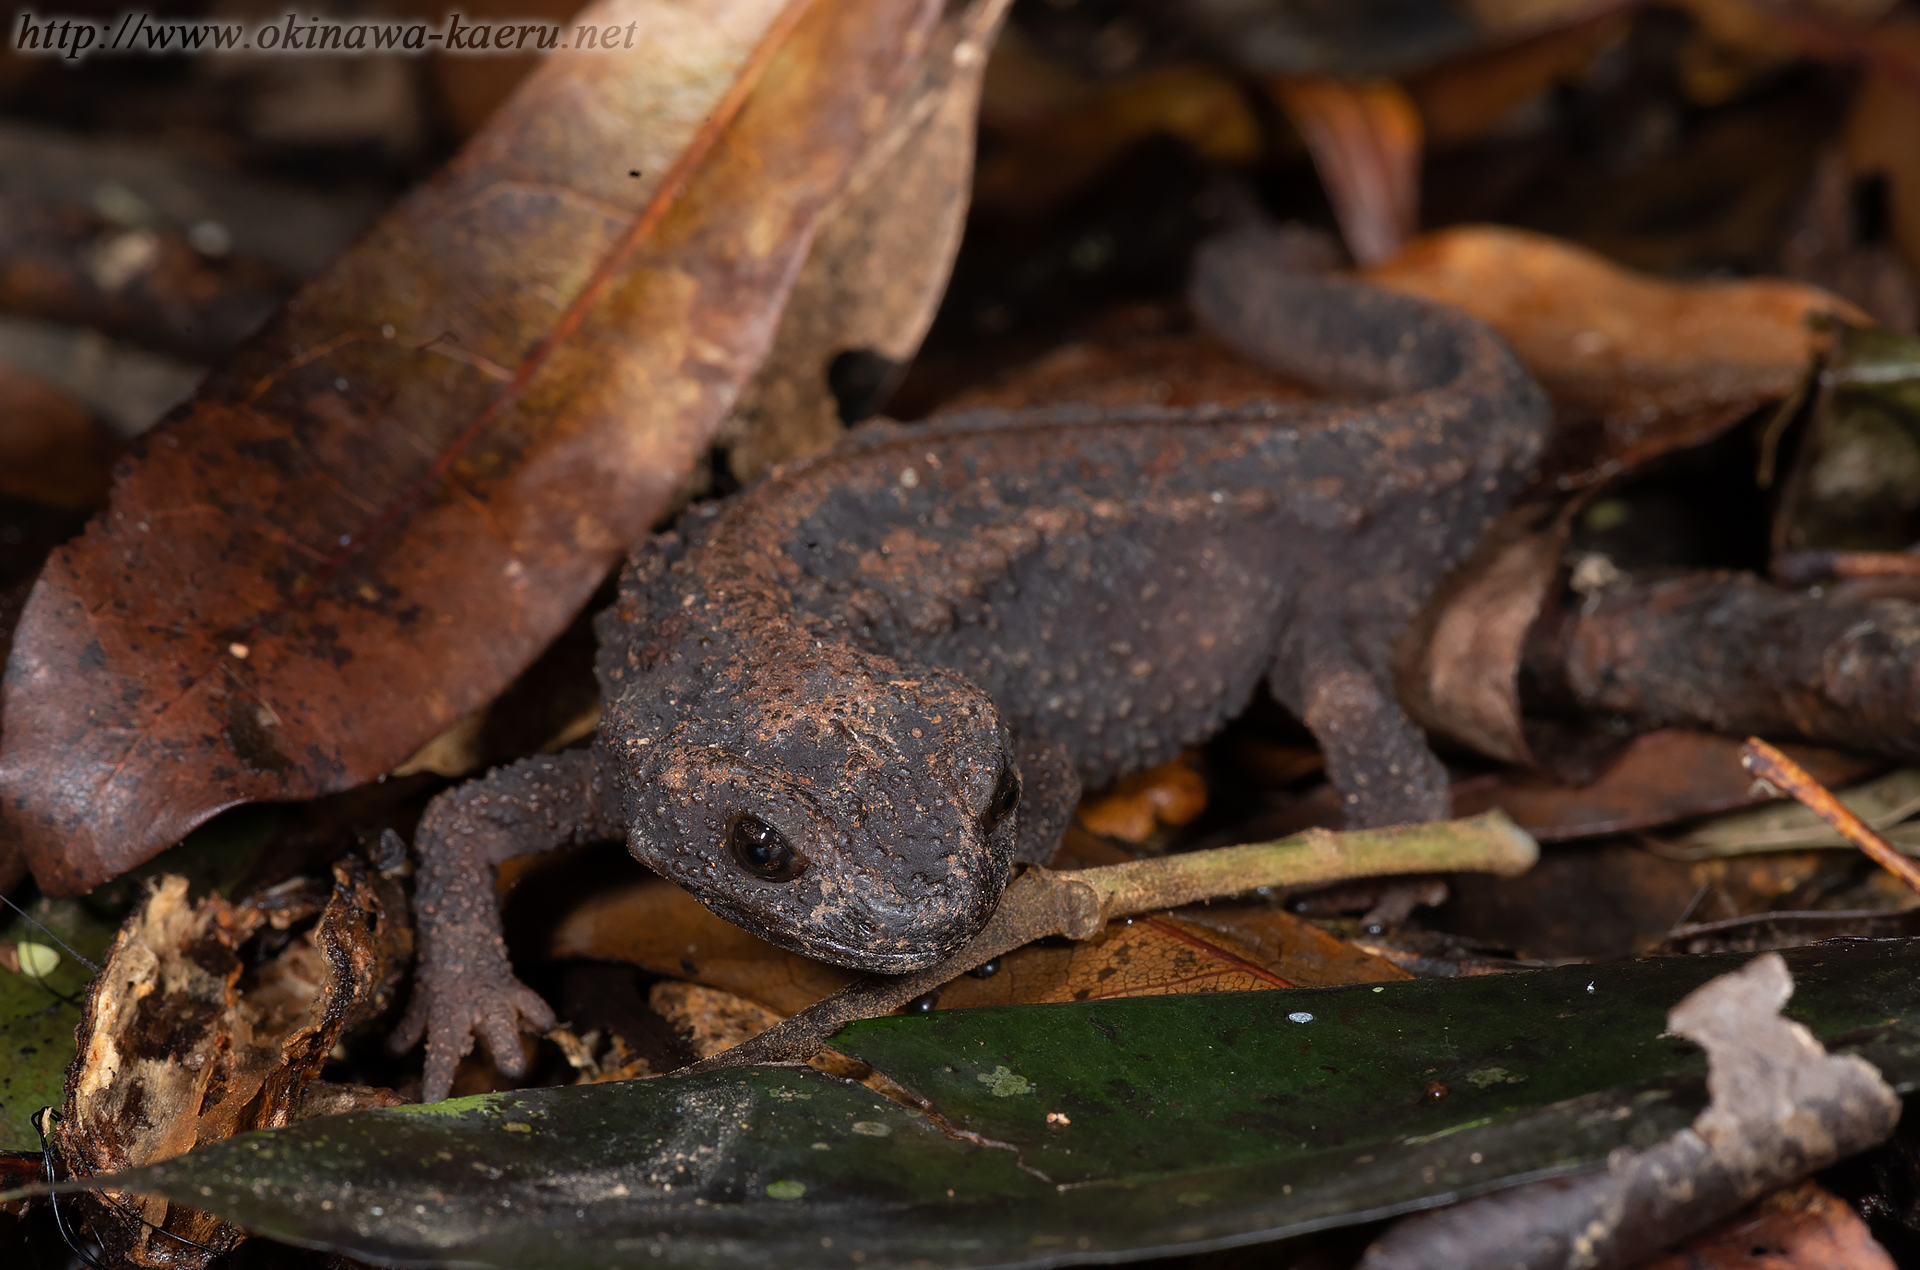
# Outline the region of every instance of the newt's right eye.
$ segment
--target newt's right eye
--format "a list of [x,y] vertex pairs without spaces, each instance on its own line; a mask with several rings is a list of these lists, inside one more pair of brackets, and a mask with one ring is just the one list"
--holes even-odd
[[1014,810],[1018,803],[1020,795],[1020,783],[1011,766],[1003,759],[994,790],[987,807],[980,815],[979,822],[984,833],[991,834]]
[[793,849],[782,832],[752,813],[738,812],[732,818],[727,829],[727,844],[738,863],[748,872],[767,881],[782,882],[797,878],[806,868],[807,858]]

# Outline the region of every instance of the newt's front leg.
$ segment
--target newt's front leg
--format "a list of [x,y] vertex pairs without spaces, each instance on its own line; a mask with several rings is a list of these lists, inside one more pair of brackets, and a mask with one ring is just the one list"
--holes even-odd
[[1360,663],[1336,622],[1320,622],[1295,631],[1285,643],[1268,680],[1275,697],[1304,722],[1321,745],[1330,782],[1340,794],[1347,828],[1375,827],[1446,819],[1451,813],[1446,770],[1381,679]]
[[504,860],[572,843],[625,838],[619,793],[596,748],[524,760],[439,795],[429,804],[414,840],[419,870],[415,890],[417,952],[414,995],[390,1044],[397,1054],[425,1039],[428,1046],[421,1098],[430,1103],[447,1097],[458,1060],[471,1051],[476,1034],[485,1044],[497,1068],[510,1077],[522,1075],[526,1063],[518,1036],[522,1028],[544,1032],[556,1022],[548,1004],[511,974],[502,934],[495,869]]

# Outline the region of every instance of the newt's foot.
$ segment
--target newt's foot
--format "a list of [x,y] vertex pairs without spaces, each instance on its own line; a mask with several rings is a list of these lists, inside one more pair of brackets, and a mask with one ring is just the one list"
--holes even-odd
[[476,1035],[485,1045],[496,1068],[511,1079],[524,1075],[527,1061],[519,1038],[522,1031],[542,1033],[555,1026],[556,1018],[546,1001],[512,976],[503,955],[468,957],[443,967],[424,959],[408,1010],[389,1042],[393,1053],[404,1053],[425,1038],[426,1055],[421,1102],[438,1102],[448,1097],[458,1061],[472,1051]]

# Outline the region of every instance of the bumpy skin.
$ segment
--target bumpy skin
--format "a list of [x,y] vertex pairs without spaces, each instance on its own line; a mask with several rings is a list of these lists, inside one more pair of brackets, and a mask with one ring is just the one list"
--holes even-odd
[[[1353,824],[1378,825],[1445,816],[1445,772],[1391,697],[1391,644],[1445,573],[1460,561],[1529,473],[1547,418],[1542,393],[1492,332],[1454,311],[1341,281],[1276,274],[1267,242],[1251,233],[1210,245],[1199,258],[1192,300],[1205,323],[1262,363],[1377,402],[1186,411],[980,413],[915,427],[865,427],[834,454],[780,471],[739,496],[697,509],[635,556],[598,628],[605,715],[595,748],[507,767],[435,800],[418,836],[421,961],[415,1000],[396,1045],[428,1037],[427,1098],[444,1096],[456,1060],[479,1033],[504,1071],[519,1069],[518,1026],[550,1026],[551,1011],[508,972],[488,865],[563,842],[624,834],[634,855],[728,918],[780,944],[837,963],[882,971],[917,970],[955,949],[990,916],[1016,858],[1045,859],[1060,839],[1079,791],[1172,756],[1240,711],[1262,679],[1316,732]],[[743,812],[778,830],[805,863],[790,880],[765,881],[740,864],[727,836]],[[997,823],[986,812],[1003,769],[1020,780],[1018,811]]]

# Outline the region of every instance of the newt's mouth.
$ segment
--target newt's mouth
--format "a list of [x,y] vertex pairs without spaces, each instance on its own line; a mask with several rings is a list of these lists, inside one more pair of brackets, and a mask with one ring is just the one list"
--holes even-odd
[[941,906],[926,901],[901,911],[866,904],[841,915],[838,920],[798,932],[794,950],[830,963],[875,973],[900,974],[928,968],[959,949],[985,926],[998,905],[1001,888],[979,888],[953,905]]

